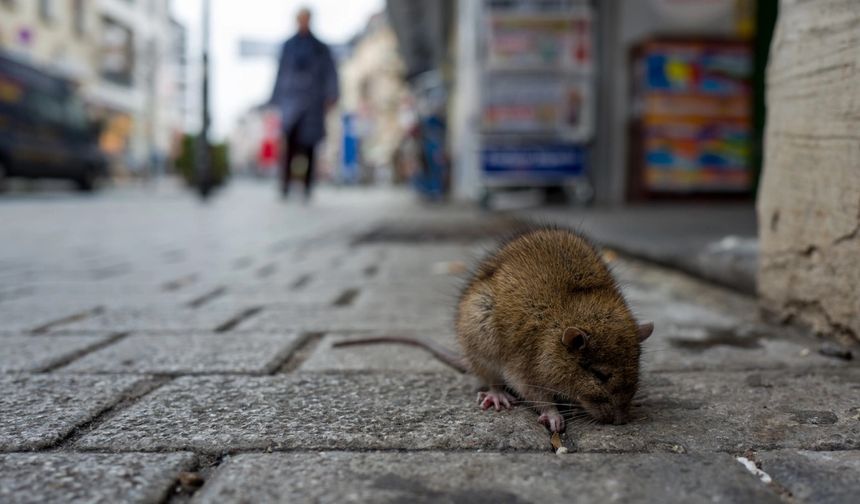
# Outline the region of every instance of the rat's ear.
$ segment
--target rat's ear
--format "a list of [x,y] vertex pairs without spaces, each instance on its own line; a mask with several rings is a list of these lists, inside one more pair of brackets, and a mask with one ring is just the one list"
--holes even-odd
[[562,343],[571,351],[577,351],[584,347],[587,341],[588,335],[580,329],[575,327],[567,327],[564,332],[561,339]]
[[639,341],[641,342],[647,339],[652,333],[655,325],[651,322],[647,322],[638,325],[637,332]]

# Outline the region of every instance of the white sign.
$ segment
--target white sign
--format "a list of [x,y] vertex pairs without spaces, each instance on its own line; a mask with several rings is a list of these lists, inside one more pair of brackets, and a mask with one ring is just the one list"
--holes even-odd
[[736,3],[735,0],[650,0],[651,3],[661,16],[672,21],[689,24],[701,24],[713,21],[727,16],[731,16]]

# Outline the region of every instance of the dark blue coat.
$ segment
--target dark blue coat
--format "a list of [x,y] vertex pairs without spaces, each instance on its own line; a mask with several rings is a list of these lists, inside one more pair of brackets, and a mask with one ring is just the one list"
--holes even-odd
[[298,126],[297,139],[302,145],[313,146],[325,136],[325,113],[326,103],[336,101],[339,95],[337,71],[329,48],[309,33],[295,35],[286,41],[282,47],[271,103],[280,110],[282,118],[282,126],[285,132]]

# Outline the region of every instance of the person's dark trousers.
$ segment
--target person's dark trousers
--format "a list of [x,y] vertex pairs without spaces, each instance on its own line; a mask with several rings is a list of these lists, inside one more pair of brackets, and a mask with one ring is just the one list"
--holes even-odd
[[305,156],[307,160],[307,168],[305,176],[305,196],[309,198],[312,188],[315,163],[315,150],[314,146],[306,146],[301,144],[297,139],[299,127],[294,127],[293,129],[285,133],[285,150],[281,175],[281,191],[285,197],[289,192],[291,176],[291,166],[293,161],[296,156]]

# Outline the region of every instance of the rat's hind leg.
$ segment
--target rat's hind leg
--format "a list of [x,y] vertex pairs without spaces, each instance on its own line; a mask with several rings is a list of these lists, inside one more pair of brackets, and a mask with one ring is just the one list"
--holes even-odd
[[510,409],[516,400],[514,396],[506,392],[503,388],[492,387],[487,391],[480,391],[478,394],[478,403],[484,411],[493,407],[496,411],[500,411],[504,409]]

